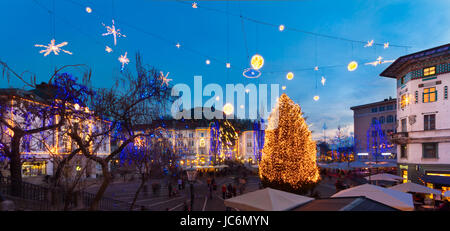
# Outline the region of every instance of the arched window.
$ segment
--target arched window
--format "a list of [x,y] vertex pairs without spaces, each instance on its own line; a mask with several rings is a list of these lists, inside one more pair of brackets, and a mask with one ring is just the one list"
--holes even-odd
[[372,119],[372,124],[376,124],[377,123],[377,119],[378,118],[374,117]]
[[385,117],[383,116],[382,115],[379,119],[380,123],[383,124],[384,124],[385,120]]

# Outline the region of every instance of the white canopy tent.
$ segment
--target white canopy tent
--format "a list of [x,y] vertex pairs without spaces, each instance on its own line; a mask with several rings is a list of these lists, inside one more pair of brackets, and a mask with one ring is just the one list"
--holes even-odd
[[411,194],[402,192],[395,190],[374,185],[370,184],[364,184],[362,185],[343,190],[331,196],[332,198],[337,197],[345,197],[364,196],[368,198],[381,203],[403,211],[414,211],[414,206],[412,196]]
[[403,178],[399,176],[386,173],[379,173],[381,174],[377,174],[365,177],[366,180],[377,181],[392,181],[396,182],[403,179]]
[[225,200],[224,202],[225,206],[235,208],[242,211],[286,211],[297,207],[311,201],[315,199],[313,198],[299,195],[278,190],[270,188],[266,188],[264,189],[258,190]]
[[441,195],[441,191],[434,189],[429,188],[425,186],[417,184],[411,182],[407,182],[407,183],[396,185],[389,188],[391,189],[404,192],[410,192],[419,193],[430,194]]

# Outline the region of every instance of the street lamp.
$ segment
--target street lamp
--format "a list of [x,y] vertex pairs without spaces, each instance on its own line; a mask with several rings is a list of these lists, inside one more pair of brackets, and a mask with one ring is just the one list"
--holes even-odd
[[190,201],[191,207],[191,211],[193,210],[194,194],[194,184],[196,177],[197,171],[191,164],[191,166],[190,168],[186,170],[187,174],[188,180],[190,184],[191,202]]

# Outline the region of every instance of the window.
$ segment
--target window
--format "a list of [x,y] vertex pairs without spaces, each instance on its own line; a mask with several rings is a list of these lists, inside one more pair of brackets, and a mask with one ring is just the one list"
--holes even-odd
[[385,111],[385,106],[380,106],[379,109],[380,112]]
[[400,157],[403,158],[407,158],[407,145],[401,145],[400,148]]
[[403,180],[402,183],[407,183],[408,181],[408,171],[406,169],[402,169],[402,176]]
[[377,123],[377,119],[378,118],[374,117],[372,119],[372,124],[376,124]]
[[425,68],[423,69],[424,73],[424,76],[428,76],[433,75],[436,73],[436,67],[434,66],[432,67]]
[[379,119],[380,123],[383,124],[385,123],[385,117],[383,116],[382,115]]
[[418,91],[415,91],[415,103],[418,103]]
[[388,123],[393,123],[394,121],[394,116],[390,115],[388,115],[386,121]]
[[435,114],[430,114],[432,115],[424,115],[424,130],[435,130]]
[[388,110],[393,110],[394,106],[395,105],[388,105],[386,109],[386,110],[390,111]]
[[377,108],[376,107],[371,109],[372,113],[376,113],[377,112]]
[[204,133],[203,132],[199,134],[201,135],[199,136],[204,137]]
[[400,103],[401,109],[405,109],[403,108],[410,104],[410,99],[408,94],[405,94],[401,96],[401,100]]
[[437,99],[437,94],[436,87],[430,87],[432,88],[428,88],[424,89],[423,96],[423,102],[426,103],[431,102],[435,102]]
[[402,132],[407,132],[407,122],[406,118],[401,120]]
[[422,144],[423,148],[423,153],[422,158],[438,158],[438,143],[424,143]]
[[402,85],[406,82],[404,81],[405,79],[404,75],[403,78],[402,76],[400,81]]
[[444,88],[444,99],[446,99],[447,101],[448,97],[448,88],[446,85]]

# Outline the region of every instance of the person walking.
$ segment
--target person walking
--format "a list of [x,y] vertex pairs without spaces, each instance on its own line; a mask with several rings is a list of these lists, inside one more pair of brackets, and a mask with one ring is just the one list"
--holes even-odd
[[172,193],[172,185],[170,181],[168,184],[168,189],[169,199],[171,197]]
[[222,194],[224,201],[226,197],[227,188],[225,184],[223,184],[222,187]]
[[234,184],[232,188],[232,193],[233,197],[236,197],[237,195],[237,188],[235,184]]

